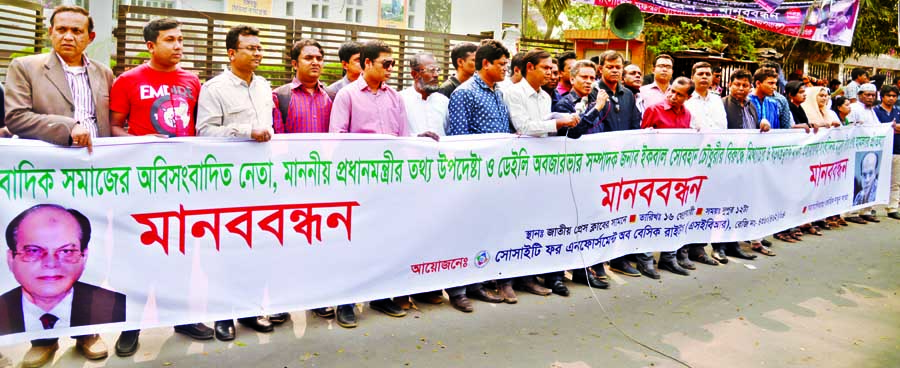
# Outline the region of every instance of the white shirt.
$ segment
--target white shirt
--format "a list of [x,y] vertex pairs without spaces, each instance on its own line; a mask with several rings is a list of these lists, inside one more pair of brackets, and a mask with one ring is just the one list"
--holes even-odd
[[50,311],[45,311],[28,300],[23,289],[22,300],[22,308],[26,332],[39,331],[45,330],[41,321],[40,317],[48,313],[57,317],[58,319],[54,325],[54,329],[59,328],[65,328],[70,327],[71,321],[71,314],[73,298],[73,291],[71,288],[65,297]]
[[495,83],[495,89],[499,89],[503,91],[509,90],[514,84],[512,81],[510,76],[506,76],[502,81]]
[[226,71],[221,74],[207,81],[201,89],[197,106],[197,117],[196,130],[198,136],[241,137],[249,138],[253,129],[268,129],[270,134],[274,134],[273,121],[273,111],[274,105],[270,83],[260,76],[254,75],[249,85],[230,71]]
[[555,119],[546,120],[550,115],[552,102],[550,96],[540,88],[536,90],[529,84],[527,80],[523,80],[504,90],[503,91],[503,99],[509,110],[510,119],[516,130],[519,134],[535,136],[545,136],[549,133],[554,133],[557,131]]
[[861,102],[858,102],[851,104],[851,111],[847,117],[850,123],[861,123],[864,125],[879,125],[880,121],[877,116],[875,112],[874,107],[868,108]]
[[422,100],[422,95],[412,87],[408,87],[399,93],[404,102],[408,121],[408,131],[411,136],[417,136],[422,133],[430,131],[440,136],[445,136],[445,128],[448,112],[449,99],[444,95],[438,92],[431,93],[426,100]]
[[83,66],[70,66],[57,54],[64,71],[69,88],[72,95],[74,108],[73,119],[89,131],[92,138],[98,137],[98,128],[96,122],[95,106],[87,70],[91,63],[89,59],[83,56]]
[[705,98],[695,91],[694,91],[690,99],[684,103],[685,108],[691,113],[691,127],[705,129],[727,129],[727,118],[723,102],[720,96],[714,93],[710,90]]

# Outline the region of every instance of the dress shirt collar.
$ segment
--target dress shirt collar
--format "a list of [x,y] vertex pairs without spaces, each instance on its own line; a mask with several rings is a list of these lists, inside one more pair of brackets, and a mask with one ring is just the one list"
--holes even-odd
[[83,55],[82,54],[83,66],[79,67],[73,67],[68,65],[62,58],[58,53],[54,53],[57,57],[60,63],[63,68],[63,70],[74,74],[80,74],[86,72],[88,67],[91,65],[90,59]]
[[[364,75],[360,75],[360,77],[353,83],[358,83],[358,87],[360,91],[366,92],[367,91],[371,91],[364,77]],[[378,89],[380,91],[385,91],[389,88],[388,87],[387,81],[383,81],[380,85]]]
[[527,80],[523,78],[520,82],[517,83],[518,87],[522,89],[525,94],[526,97],[532,97],[536,95],[538,95],[538,96],[543,92],[540,88],[537,90],[534,89]]
[[[234,85],[239,86],[250,86],[246,81],[234,74],[230,69],[226,69],[224,73]],[[251,78],[251,83],[256,82],[258,78],[260,79],[263,77],[253,74]]]
[[678,115],[682,114],[685,110],[684,106],[682,105],[678,107],[672,106],[668,100],[664,100],[663,105],[664,110],[670,110],[674,113]]
[[612,91],[606,83],[601,77],[596,83],[602,88],[606,90],[608,92],[614,92],[611,94],[618,96],[624,93],[624,88],[621,81],[617,82],[615,91]]
[[[302,82],[300,82],[295,76],[290,84],[290,88],[291,90],[295,90],[299,88],[302,88]],[[325,85],[323,84],[321,80],[317,80],[316,91],[319,93],[326,93],[325,89]]]
[[[475,85],[482,89],[493,91],[495,90],[495,89],[488,86],[480,76],[480,74],[476,73],[475,73],[472,78]],[[496,83],[494,85],[496,88]]]
[[23,288],[22,297],[23,318],[25,319],[26,331],[39,331],[44,329],[40,317],[47,313],[51,314],[58,318],[53,328],[64,327],[69,327],[71,324],[71,312],[73,300],[73,289],[69,290],[67,295],[55,306],[50,311],[46,311],[29,301]]
[[707,93],[705,97],[701,95],[695,90],[692,94],[691,100],[695,98],[703,102],[709,102],[711,99],[713,94],[711,90],[707,90]]

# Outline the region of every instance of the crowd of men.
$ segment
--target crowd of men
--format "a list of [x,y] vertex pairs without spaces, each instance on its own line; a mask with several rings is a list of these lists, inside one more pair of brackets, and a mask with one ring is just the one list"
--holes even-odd
[[[880,103],[864,69],[853,70],[854,81],[833,97],[827,88],[791,81],[780,92],[778,64],[764,64],[753,73],[742,69],[731,73],[728,86],[719,86],[722,72],[704,61],[694,64],[688,77],[673,78],[674,59],[667,55],[656,56],[651,81],[643,86],[641,66],[628,63],[619,52],[606,51],[594,60],[579,60],[571,51],[554,57],[545,50],[535,49],[512,54],[497,40],[458,44],[449,52],[455,74],[440,84],[441,68],[432,54],[422,52],[407,58],[413,85],[399,92],[387,85],[396,62],[391,48],[381,41],[347,42],[338,52],[345,76],[329,86],[320,80],[325,52],[319,43],[309,38],[295,42],[290,49],[291,67],[297,72],[291,82],[273,90],[268,81],[255,73],[264,55],[257,28],[241,25],[232,27],[225,38],[229,68],[201,85],[197,76],[179,67],[184,54],[181,24],[175,19],[152,19],[142,30],[151,59],[115,78],[110,68],[85,56],[84,50],[94,37],[93,22],[86,10],[75,6],[60,6],[50,16],[52,52],[13,59],[7,74],[0,136],[42,140],[56,145],[85,147],[90,151],[97,137],[141,135],[243,137],[262,143],[281,133],[363,133],[429,137],[439,142],[441,136],[490,133],[514,133],[538,137],[565,136],[576,139],[583,135],[637,129],[751,129],[761,131],[798,128],[810,131],[849,124],[896,124],[900,119],[897,85],[882,86]],[[657,262],[650,253],[628,255],[609,261],[609,270],[628,276],[662,278],[657,269],[688,276],[696,262],[715,266],[732,258],[755,259],[757,253],[774,257],[769,240],[750,240],[750,253],[735,242],[713,244],[708,255],[703,244],[688,244],[674,251],[661,253]],[[450,306],[467,313],[474,310],[472,299],[490,303],[517,303],[516,290],[541,295],[570,295],[563,271],[447,288]],[[789,242],[801,241],[803,234],[821,235],[821,229],[880,221],[869,208],[846,216],[836,216],[775,234],[776,238]],[[420,294],[369,301],[370,308],[393,317],[404,317],[414,301],[435,304],[444,302],[442,289]],[[174,331],[198,340],[232,340],[237,336],[233,320],[215,322],[213,329],[201,323],[176,326]],[[34,340],[21,365],[36,368],[51,360],[59,346],[57,339]],[[572,281],[596,288],[610,287],[604,263],[572,272]],[[334,318],[341,327],[358,326],[355,304],[312,310],[317,317]],[[90,360],[108,357],[107,346],[97,334],[75,337],[77,350]],[[238,319],[239,323],[258,332],[268,332],[291,317],[289,313]],[[889,217],[898,220],[900,140],[895,139]],[[122,332],[114,345],[117,356],[130,356],[139,349],[139,330]],[[55,324],[43,328],[68,327],[71,322],[46,310],[37,325],[49,317]],[[9,262],[16,262],[16,244],[10,244]],[[25,292],[23,302],[34,303],[32,296]],[[0,356],[0,367],[10,361]]]

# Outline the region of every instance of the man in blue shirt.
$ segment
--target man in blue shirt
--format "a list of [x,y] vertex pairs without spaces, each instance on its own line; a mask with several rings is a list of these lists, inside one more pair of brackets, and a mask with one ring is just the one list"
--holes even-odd
[[[456,88],[451,95],[448,110],[448,117],[446,133],[448,136],[457,135],[495,133],[511,133],[511,124],[508,110],[503,101],[502,94],[495,88],[497,83],[504,79],[509,65],[509,52],[498,40],[483,40],[475,53],[475,75]],[[511,296],[499,297],[483,287],[481,283],[445,289],[452,300],[469,297],[492,303],[499,303],[505,301],[511,304],[517,302],[514,292],[510,289]],[[468,302],[457,301],[454,306]],[[470,312],[471,307],[464,311]]]
[[503,101],[501,92],[495,88],[496,84],[504,79],[509,65],[509,51],[497,40],[484,40],[476,52],[476,74],[467,81],[463,83],[451,94],[448,111],[447,135],[481,134],[488,133],[511,133],[510,127],[509,112]]
[[900,124],[900,110],[896,105],[900,91],[896,85],[886,85],[880,90],[882,99],[881,104],[874,108],[876,115],[881,123],[886,123],[893,124],[895,136],[894,137],[892,161],[891,182],[891,189],[888,206],[886,208],[888,217],[895,219],[900,220],[900,193]]

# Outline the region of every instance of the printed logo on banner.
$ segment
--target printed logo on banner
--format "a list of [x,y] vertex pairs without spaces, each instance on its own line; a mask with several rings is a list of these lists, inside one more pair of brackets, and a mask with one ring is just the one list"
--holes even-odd
[[475,255],[474,260],[476,267],[481,268],[482,268],[488,264],[490,260],[490,256],[488,252],[486,250],[482,250]]

